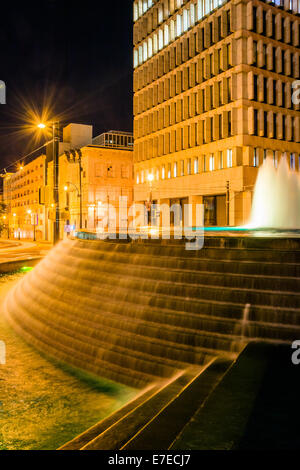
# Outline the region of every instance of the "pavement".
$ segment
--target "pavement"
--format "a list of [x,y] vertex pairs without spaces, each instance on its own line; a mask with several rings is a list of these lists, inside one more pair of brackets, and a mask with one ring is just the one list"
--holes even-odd
[[37,257],[44,257],[49,252],[53,245],[49,243],[42,242],[22,241],[14,240],[0,239],[0,263],[6,263],[10,261],[14,261],[23,260],[29,259]]

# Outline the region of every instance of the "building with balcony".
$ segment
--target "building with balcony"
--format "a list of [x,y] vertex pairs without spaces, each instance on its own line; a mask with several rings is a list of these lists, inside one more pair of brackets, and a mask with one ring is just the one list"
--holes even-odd
[[[135,202],[149,201],[148,174],[154,175],[151,190],[153,202],[169,204],[180,203],[205,204],[205,225],[238,225],[246,223],[250,215],[253,191],[259,167],[267,157],[272,158],[276,167],[283,156],[287,158],[293,170],[299,172],[300,106],[292,100],[294,82],[299,79],[300,1],[218,0],[135,0],[134,5],[134,142]],[[193,226],[193,220],[181,222]]]

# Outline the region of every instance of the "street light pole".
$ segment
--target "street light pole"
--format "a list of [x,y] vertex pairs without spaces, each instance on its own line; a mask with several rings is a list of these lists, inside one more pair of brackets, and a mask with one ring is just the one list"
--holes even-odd
[[53,243],[55,244],[59,241],[60,237],[60,224],[59,201],[59,123],[54,121],[52,125],[53,131],[53,196],[55,207],[55,217],[53,233]]

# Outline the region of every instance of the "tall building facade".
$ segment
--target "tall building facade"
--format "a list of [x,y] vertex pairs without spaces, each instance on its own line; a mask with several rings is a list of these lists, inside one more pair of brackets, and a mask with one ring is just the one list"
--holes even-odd
[[[149,200],[170,205],[177,203],[205,204],[205,225],[238,225],[246,223],[250,215],[253,191],[259,167],[268,156],[278,165],[280,158],[287,158],[293,170],[300,171],[300,120],[299,105],[293,102],[293,84],[299,77],[300,2],[296,0],[288,1],[230,0],[134,0],[134,139],[135,201],[140,202]],[[181,222],[192,226],[193,220]]]

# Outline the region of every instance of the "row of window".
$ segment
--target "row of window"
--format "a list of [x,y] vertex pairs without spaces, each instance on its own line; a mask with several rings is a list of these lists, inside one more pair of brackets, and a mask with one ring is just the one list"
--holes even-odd
[[135,120],[134,126],[135,140],[162,129],[204,113],[228,103],[232,101],[231,88],[231,77],[226,77],[221,81],[217,81],[212,85],[208,85],[190,94],[186,94],[183,98],[166,105],[146,114],[140,118]]
[[275,80],[271,77],[266,77],[262,75],[253,74],[253,72],[248,72],[248,98],[251,100],[289,109],[299,110],[299,105],[293,102],[292,98],[293,94],[293,87],[291,82],[283,82],[280,80]]
[[300,60],[298,51],[294,53],[289,49],[283,49],[279,47],[275,47],[271,44],[267,44],[262,41],[255,41],[250,37],[248,40],[248,64],[269,70],[287,76],[298,78],[299,74]]
[[[141,44],[134,49],[134,56],[133,60],[134,64],[134,69],[146,62],[168,45],[184,34],[200,20],[204,17],[201,7],[199,10],[200,1],[197,5],[192,3],[189,8],[184,9],[182,13],[178,13],[170,22],[166,24]],[[203,43],[208,42],[207,47],[221,39],[221,31],[222,27],[221,20],[221,16],[218,16],[215,25],[215,34],[213,34],[213,23],[211,22],[204,27],[200,28],[200,33],[203,37]],[[227,16],[228,30],[230,30],[230,11],[225,12]],[[222,0],[217,0],[218,6],[220,6],[225,2]],[[208,36],[206,42],[204,36]]]
[[[170,16],[176,10],[182,7],[185,2],[184,0],[164,0],[164,2],[159,4],[157,8],[157,14],[158,24],[160,24]],[[206,15],[212,12],[216,8],[222,5],[226,0],[199,0],[193,4],[193,8],[197,11],[197,16],[198,20],[202,19]],[[155,4],[157,0],[135,0],[133,7],[133,17],[135,23],[138,19],[142,16]]]
[[141,141],[137,141],[135,145],[135,161],[141,161],[166,155],[202,145],[214,141],[229,137],[234,135],[235,130],[232,125],[232,111],[224,111],[223,113],[214,115],[213,117],[208,117],[176,129],[171,129],[171,131]]
[[261,109],[249,108],[248,111],[248,134],[274,139],[290,141],[295,142],[299,142],[299,117],[297,116],[286,115],[281,113],[275,113]]
[[233,166],[232,149],[227,149],[225,159],[223,151],[219,152],[219,168],[216,167],[216,159],[215,154],[205,155],[201,156],[202,166],[200,169],[200,161],[199,157],[190,158],[176,162],[161,165],[160,167],[157,167],[153,170],[149,171],[140,170],[142,171],[136,173],[136,184],[143,184],[148,182],[150,174],[156,181],[191,175],[199,174],[200,172],[213,171],[217,169],[231,168]]
[[[223,111],[222,113],[207,117],[178,128],[172,129],[168,132],[163,133],[140,141],[136,141],[135,150],[135,161],[141,161],[166,155],[198,146],[229,137],[237,134],[239,125],[238,120],[237,109],[235,107],[230,111]],[[266,138],[296,142],[300,142],[300,129],[298,116],[285,115],[281,113],[275,113],[261,109],[248,108],[248,134]]]
[[[274,14],[272,9],[267,10],[260,6],[253,6],[249,2],[248,6],[247,17],[247,25],[248,29],[273,39],[298,46],[299,42],[299,21],[293,21],[290,16],[284,16],[279,13]],[[300,13],[298,4],[298,9],[297,13]]]
[[[227,149],[225,152],[221,151],[217,152],[217,155],[213,153],[199,157],[190,158],[162,165],[150,170],[143,170],[136,172],[135,178],[136,184],[142,184],[149,183],[150,180],[149,175],[157,181],[167,179],[198,174],[201,172],[220,170],[233,167],[233,156],[232,149]],[[255,167],[259,167],[267,157],[273,159],[275,168],[277,168],[281,152],[267,149],[263,149],[263,154],[261,158],[261,149],[254,147],[253,154],[253,160],[249,163]],[[296,170],[296,153],[292,153],[284,152],[285,155],[289,155],[289,165],[291,170]],[[300,170],[300,155],[298,155],[298,170]]]
[[[277,169],[280,156],[280,154],[282,155],[282,152],[276,151],[275,150],[263,149],[263,153],[263,158],[260,157],[261,151],[262,149],[256,148],[254,148],[253,155],[253,159],[252,163],[254,167],[259,167],[262,162],[263,161],[267,159],[265,158],[271,158],[273,161],[275,167]],[[289,165],[291,170],[295,170],[296,168],[296,153],[293,153],[283,152],[283,154],[287,156],[289,155]],[[300,170],[300,155],[298,155],[298,170]]]
[[232,65],[232,43],[228,42],[221,48],[215,49],[214,53],[201,55],[196,61],[184,66],[172,74],[156,83],[152,87],[148,87],[140,93],[136,93],[134,97],[134,115],[139,114],[150,108],[206,81],[222,72],[230,69]]

